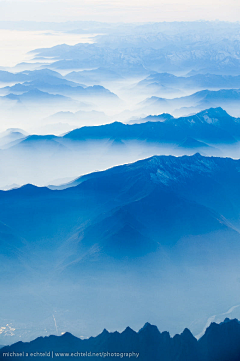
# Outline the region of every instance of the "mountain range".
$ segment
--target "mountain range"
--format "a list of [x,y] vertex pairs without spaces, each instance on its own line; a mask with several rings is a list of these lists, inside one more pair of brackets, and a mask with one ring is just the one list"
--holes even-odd
[[169,115],[151,117],[151,116],[141,120],[141,124],[124,124],[117,122],[111,124],[95,127],[84,127],[71,131],[63,137],[66,139],[78,140],[97,139],[121,139],[122,141],[134,139],[135,140],[144,140],[149,142],[168,143],[176,143],[182,141],[188,136],[194,137],[200,140],[212,143],[231,143],[237,140],[240,135],[238,128],[239,128],[239,119],[232,117],[220,108],[204,110],[203,111],[191,116],[176,118],[174,118]]
[[4,132],[0,133],[0,147],[8,146],[14,142],[26,138],[26,137],[28,134],[21,129],[13,128],[12,129],[8,129]]
[[232,75],[239,75],[239,46],[238,37],[239,25],[235,24],[230,26],[228,23],[221,22],[218,24],[204,21],[200,24],[195,22],[172,23],[167,25],[163,23],[149,24],[142,24],[138,26],[131,26],[121,25],[114,29],[113,33],[106,32],[101,35],[96,36],[94,44],[78,44],[71,46],[66,44],[55,46],[51,48],[44,48],[33,51],[36,60],[50,57],[55,61],[48,66],[53,69],[67,69],[71,70],[82,69],[94,69],[103,67],[118,73],[122,71],[125,77],[150,75],[153,71],[160,72],[168,72],[172,73],[181,72],[187,73],[193,71],[205,73]]
[[110,81],[123,80],[124,76],[121,71],[118,71],[104,67],[99,67],[99,68],[91,70],[85,70],[76,72],[76,71],[71,72],[66,75],[66,78],[70,80],[75,81],[86,84],[101,84],[107,82],[105,81]]
[[[91,255],[91,249],[97,249],[94,253],[119,259],[127,257],[134,258],[165,248],[174,247],[182,239],[188,235],[205,235],[205,243],[208,235],[218,231],[232,238],[232,242],[238,239],[239,209],[240,195],[238,185],[240,180],[239,161],[226,158],[203,157],[198,154],[191,157],[186,156],[180,157],[164,156],[154,157],[131,164],[117,167],[101,172],[94,173],[81,177],[68,185],[68,189],[58,191],[26,185],[21,188],[5,192],[0,191],[0,220],[9,227],[17,234],[33,245],[41,240],[54,238],[57,243],[53,243],[54,248],[67,240],[72,234],[72,242],[77,246],[74,257],[76,261],[81,252]],[[69,267],[72,263],[66,256],[64,261],[65,267]],[[63,234],[60,238],[54,233],[56,229]],[[50,223],[45,223],[50,214],[52,214]],[[223,240],[223,248],[228,246]],[[215,242],[208,247],[215,247]],[[68,239],[68,245],[72,244]]]
[[[8,71],[0,71],[0,82],[3,83],[14,83],[32,81],[39,79],[38,80],[46,81],[46,80],[52,84],[52,83],[56,84],[59,82],[63,84],[64,80],[60,73],[57,72],[49,69],[41,69],[39,70],[26,70],[22,72],[14,73],[12,73]],[[71,84],[66,79],[65,83]]]
[[145,89],[149,91],[152,90],[156,91],[160,90],[175,89],[185,89],[183,90],[201,89],[205,90],[206,89],[211,90],[232,88],[239,89],[240,87],[240,76],[221,75],[211,74],[198,74],[190,76],[176,76],[172,74],[166,73],[153,73],[143,80],[136,85],[141,88]]
[[162,112],[169,112],[173,114],[180,115],[192,112],[194,112],[206,109],[210,107],[222,107],[233,114],[239,115],[238,110],[238,106],[240,98],[240,89],[222,89],[217,91],[209,90],[203,90],[195,93],[191,95],[178,98],[170,99],[161,98],[153,96],[153,97],[147,99],[139,104],[140,111],[149,114],[158,114]]
[[62,102],[72,102],[71,98],[56,94],[50,94],[46,92],[41,91],[35,88],[32,89],[27,91],[19,95],[18,95],[11,93],[3,97],[1,98],[3,98],[21,103],[40,103],[44,102],[45,105],[47,103],[53,105],[51,104]]
[[[239,118],[234,118],[221,108],[211,108],[191,116],[175,118],[169,114],[165,114],[157,116],[150,116],[141,119],[134,124],[124,124],[120,122],[116,122],[109,124],[97,126],[85,126],[71,131],[61,137],[54,137],[59,143],[64,144],[70,141],[77,141],[82,142],[98,140],[120,140],[123,142],[131,140],[140,141],[171,144],[180,144],[188,137],[196,138],[199,141],[208,142],[212,144],[229,144],[236,143],[240,138],[240,123]],[[42,136],[34,135],[30,135],[20,142],[19,146],[30,140],[41,140],[53,139],[51,135]]]
[[[132,345],[139,347],[143,359],[170,361],[238,361],[239,322],[227,320],[220,325],[210,324],[211,320],[222,322],[226,316],[239,319],[240,247],[240,120],[239,116],[240,84],[240,25],[236,23],[199,21],[193,22],[114,24],[82,22],[58,24],[14,23],[19,28],[34,28],[44,40],[42,49],[36,49],[27,54],[27,61],[12,67],[0,67],[0,108],[1,125],[0,144],[0,253],[1,275],[0,345],[10,345],[21,340],[30,344],[19,343],[13,347],[38,347],[46,352],[45,345],[55,351],[55,345],[64,346],[64,340],[77,347],[110,347]],[[62,44],[47,48],[65,39],[60,35],[88,42],[72,45]],[[130,325],[122,334],[105,332],[96,338],[86,339],[90,335],[97,335],[105,327],[109,330],[122,330]],[[168,330],[173,337],[148,324],[137,333],[146,320]],[[21,44],[25,43],[25,33],[21,32]],[[22,59],[22,54],[16,54],[16,59]],[[30,342],[40,335],[45,337]]]
[[[22,184],[31,183],[39,185],[52,185],[66,182],[54,181],[63,178],[74,179],[81,175],[98,170],[103,170],[121,164],[132,162],[158,154],[190,155],[197,152],[206,155],[238,157],[239,153],[240,127],[239,118],[234,118],[220,108],[211,109],[186,117],[175,118],[169,114],[150,116],[135,120],[135,124],[126,124],[119,122],[96,126],[86,126],[78,128],[59,136],[49,134],[43,135],[31,134],[17,139],[13,142],[5,142],[0,153],[1,162],[5,165],[1,170],[1,180],[0,185],[4,189],[11,184]],[[95,123],[104,119],[104,114],[96,112],[80,112],[73,113],[60,113],[51,119],[52,123],[71,117],[71,123],[83,119],[95,118]],[[49,118],[41,123],[47,124]],[[110,118],[105,118],[109,122]]]
[[[17,293],[19,297],[12,297],[10,302],[4,302],[4,314],[12,320],[13,336],[1,333],[1,344],[23,337],[27,339],[58,330],[62,332],[68,330],[79,335],[77,320],[81,320],[86,334],[90,334],[104,323],[109,328],[121,327],[127,321],[136,326],[145,319],[152,319],[176,332],[180,327],[192,324],[193,332],[200,333],[210,315],[216,312],[216,297],[218,297],[218,314],[238,303],[240,238],[239,229],[240,220],[239,161],[226,158],[204,157],[197,153],[193,156],[174,157],[170,156],[156,156],[133,163],[86,175],[65,186],[63,191],[29,185],[16,189],[0,192],[1,250],[1,287],[9,291],[3,297]],[[23,312],[27,311],[27,316],[18,313],[17,300],[21,300]],[[88,324],[89,315],[94,316],[94,323]],[[11,276],[11,285],[7,282]],[[54,317],[57,324],[55,328]]]
[[[54,83],[49,80],[44,81],[35,80],[28,82],[18,83],[13,86],[3,88],[1,90],[9,93],[20,94],[35,90],[36,89],[43,92],[48,92],[52,94],[57,94],[81,98],[85,97],[106,97],[113,98],[117,99],[117,96],[108,90],[101,86],[97,85],[86,87],[81,86],[75,83],[72,84],[64,79],[60,79],[60,81]],[[55,80],[60,78],[54,78]]]
[[137,332],[128,327],[122,332],[109,332],[105,329],[98,336],[87,339],[80,339],[67,332],[60,336],[40,337],[28,343],[19,342],[1,349],[1,359],[15,360],[17,356],[19,360],[28,360],[31,355],[45,360],[51,358],[62,357],[66,360],[71,360],[76,357],[90,357],[95,360],[100,358],[106,358],[112,360],[117,358],[130,359],[136,359],[144,361],[208,361],[238,361],[240,357],[240,322],[236,319],[231,320],[226,317],[225,321],[219,324],[213,323],[208,327],[204,335],[198,341],[187,328],[180,334],[176,334],[173,338],[167,331],[160,332],[157,327],[147,323]]
[[[35,127],[37,129],[42,126],[42,119],[48,117],[57,112],[63,111],[68,112],[84,111],[85,109],[102,111],[107,108],[109,110],[121,108],[125,103],[114,93],[98,83],[88,86],[81,83],[68,80],[58,72],[45,68],[37,70],[26,70],[22,72],[14,73],[6,72],[0,72],[0,82],[9,84],[5,87],[1,87],[0,91],[1,115],[4,120],[8,119],[8,127],[18,127],[19,123],[23,124],[27,123],[30,128]],[[68,129],[73,127],[60,125],[58,132],[61,134],[61,128]],[[36,104],[41,104],[41,105],[36,112]],[[30,123],[28,119],[32,119]],[[67,124],[67,120],[63,123]]]

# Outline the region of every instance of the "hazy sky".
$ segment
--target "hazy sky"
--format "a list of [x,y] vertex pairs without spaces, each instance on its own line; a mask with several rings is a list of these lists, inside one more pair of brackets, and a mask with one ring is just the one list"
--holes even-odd
[[240,0],[138,0],[38,0],[0,0],[0,20],[20,20],[53,21],[84,20],[111,21],[125,21],[129,22],[144,21],[207,20],[215,20],[240,21]]

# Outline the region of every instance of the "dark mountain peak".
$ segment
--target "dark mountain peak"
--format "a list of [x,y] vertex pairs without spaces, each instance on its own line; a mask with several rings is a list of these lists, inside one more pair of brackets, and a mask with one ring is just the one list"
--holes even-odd
[[110,335],[110,332],[106,329],[104,328],[102,332],[98,335],[95,337],[90,337],[89,339],[101,341],[102,340],[107,340],[109,335]]
[[158,328],[154,325],[153,325],[148,322],[146,322],[143,327],[139,330],[139,332],[153,330],[157,330],[159,332]]
[[192,334],[189,329],[185,329],[181,334],[176,334],[173,338],[173,343],[177,349],[177,345],[185,345],[184,347],[180,347],[180,349],[184,350],[183,354],[184,353],[189,349],[194,348],[196,353],[197,350],[196,350],[198,342],[197,340]]
[[148,335],[152,337],[155,335],[160,335],[160,332],[157,327],[158,326],[152,325],[151,324],[147,322],[138,332],[139,334]]
[[220,325],[225,324],[229,324],[229,323],[233,325],[240,325],[240,324],[239,320],[235,318],[236,319],[233,319],[225,318],[223,322],[220,323]]
[[145,329],[151,327],[153,326],[148,322],[146,322],[143,327],[142,329]]
[[228,318],[224,318],[226,319],[222,322],[226,323],[232,321]]
[[20,189],[29,190],[34,189],[34,191],[37,187],[38,189],[38,187],[32,184],[28,183],[29,184],[26,184],[19,188]]
[[38,195],[42,195],[47,192],[51,191],[49,188],[45,187],[39,187],[32,184],[26,184],[18,188],[14,188],[7,191],[4,192],[6,192],[21,196],[29,196]]
[[61,335],[61,339],[62,338],[66,340],[67,339],[77,338],[69,332],[65,332],[65,333]]
[[193,160],[194,158],[196,159],[200,159],[207,158],[203,156],[198,152],[196,153],[192,156]]
[[104,328],[101,334],[102,335],[108,335],[109,333],[109,331],[108,330]]
[[136,335],[137,333],[128,326],[129,327],[125,327],[127,328],[122,332],[122,335],[128,336],[128,337],[132,335]]
[[189,340],[193,339],[196,340],[194,336],[192,335],[191,331],[187,328],[185,328],[183,332],[182,331],[181,335],[185,340]]
[[219,337],[220,333],[221,333],[225,334],[226,332],[227,331],[230,337],[231,331],[238,329],[239,334],[240,336],[240,323],[237,319],[233,319],[225,318],[225,320],[219,324],[215,322],[212,322],[208,328],[206,330],[204,336],[200,339],[202,339],[213,336],[215,337],[216,335],[216,331],[217,331]]

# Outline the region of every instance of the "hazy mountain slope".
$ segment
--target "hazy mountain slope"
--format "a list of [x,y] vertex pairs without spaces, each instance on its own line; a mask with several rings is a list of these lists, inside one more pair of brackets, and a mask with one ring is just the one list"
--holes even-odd
[[0,73],[0,82],[3,83],[10,83],[22,81],[26,81],[28,79],[27,75],[23,74],[16,74],[1,70]]
[[136,84],[140,87],[144,89],[144,88],[156,90],[161,89],[161,87],[169,87],[179,89],[214,89],[233,88],[240,89],[240,76],[219,75],[211,74],[199,74],[186,77],[176,76],[172,74],[166,73],[155,73],[157,74],[152,74],[145,79]]
[[[240,238],[239,231],[240,219],[239,160],[224,158],[204,157],[197,154],[190,157],[157,156],[134,163],[87,175],[75,182],[76,186],[61,191],[27,185],[18,189],[0,192],[0,221],[8,227],[17,239],[24,239],[24,248],[16,248],[24,251],[24,257],[16,257],[12,254],[2,262],[2,287],[9,289],[4,297],[17,291],[23,303],[24,309],[28,309],[27,318],[22,319],[17,310],[17,298],[13,297],[10,303],[5,303],[4,312],[11,320],[15,330],[13,338],[4,333],[1,337],[3,344],[21,336],[28,341],[33,336],[54,333],[53,314],[56,319],[59,332],[72,331],[79,335],[77,320],[82,319],[86,336],[98,329],[95,324],[87,325],[91,313],[100,327],[104,321],[107,327],[122,326],[130,318],[134,326],[144,319],[157,318],[159,324],[170,324],[171,329],[177,331],[186,321],[186,314],[182,311],[188,307],[187,326],[194,320],[193,330],[198,333],[202,330],[207,319],[216,309],[216,297],[219,297],[218,309],[227,309],[238,302],[237,275],[239,271]],[[15,273],[11,288],[6,282],[9,272]],[[7,252],[10,243],[1,243]],[[29,326],[33,317],[35,325],[33,329]],[[29,308],[30,302],[35,307]]]
[[10,93],[11,94],[5,96],[4,98],[6,98],[10,100],[16,100],[16,101],[21,103],[22,102],[31,103],[46,102],[51,103],[58,102],[71,101],[71,99],[60,95],[56,95],[50,94],[46,92],[43,92],[35,88],[19,95],[17,95]]
[[0,145],[1,147],[5,147],[10,146],[13,142],[18,141],[26,137],[27,133],[20,129],[15,128],[17,129],[11,128],[13,129],[8,129],[4,132],[0,133]]
[[45,82],[41,80],[33,80],[33,81],[15,84],[14,86],[8,87],[3,88],[2,91],[6,91],[11,93],[18,94],[25,93],[37,89],[43,92],[48,92],[52,94],[56,94],[68,96],[89,97],[95,97],[97,96],[102,97],[106,97],[117,98],[117,96],[108,90],[101,86],[96,86],[98,85],[88,87],[84,87],[72,82],[68,82],[67,80],[63,79],[56,78],[52,78],[60,81],[58,82],[49,80],[47,78]]
[[39,70],[32,70],[34,71],[28,70],[22,72],[14,73],[13,73],[6,71],[0,71],[0,82],[5,83],[14,83],[30,81],[37,80],[37,79],[43,81],[47,79],[49,83],[50,82],[56,84],[62,83],[64,82],[70,84],[71,82],[64,80],[60,73],[57,72],[49,69],[43,69]]
[[66,78],[70,80],[86,84],[101,84],[106,82],[107,81],[122,80],[124,77],[120,70],[119,72],[118,72],[113,69],[106,68],[102,67],[99,67],[99,68],[91,70],[85,70],[77,72],[75,71],[71,72],[66,75]]
[[183,143],[179,145],[179,147],[184,148],[193,148],[195,149],[202,148],[206,147],[207,148],[210,146],[202,142],[196,140],[196,139],[190,137],[185,139]]
[[152,97],[147,99],[139,104],[141,112],[153,113],[157,113],[166,112],[173,114],[185,114],[188,112],[194,112],[212,107],[222,107],[233,114],[238,114],[238,105],[240,97],[240,89],[222,89],[217,91],[209,90],[203,90],[190,95],[178,98],[170,99],[156,97]]

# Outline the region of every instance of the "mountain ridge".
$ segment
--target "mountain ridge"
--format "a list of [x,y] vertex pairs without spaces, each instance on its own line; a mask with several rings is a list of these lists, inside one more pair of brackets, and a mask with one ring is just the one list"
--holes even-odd
[[[172,337],[166,331],[160,332],[156,326],[147,323],[137,332],[128,327],[123,332],[109,332],[105,329],[98,336],[85,339],[78,338],[67,332],[60,336],[51,336],[40,337],[28,343],[18,342],[10,346],[6,346],[1,349],[2,360],[7,359],[14,360],[17,354],[20,360],[27,360],[30,354],[46,359],[50,357],[64,357],[64,359],[69,360],[77,356],[90,356],[94,359],[101,357],[106,357],[111,360],[121,357],[122,358],[126,357],[146,361],[150,360],[155,361],[159,360],[164,361],[237,361],[240,356],[240,323],[235,319],[225,319],[225,321],[219,324],[213,323],[207,328],[204,335],[198,340],[194,337],[189,329],[185,328],[181,334],[177,334]],[[227,339],[222,339],[222,335],[226,335]]]
[[[175,118],[171,116],[167,116],[163,115],[164,121],[161,115],[143,118],[140,123],[127,124],[117,121],[103,125],[91,126],[84,126],[73,130],[61,136],[55,136],[50,134],[46,135],[29,135],[28,138],[38,140],[50,140],[51,137],[63,145],[65,141],[107,140],[108,139],[112,141],[117,140],[119,146],[123,145],[124,141],[132,141],[130,140],[145,141],[150,143],[175,144],[182,144],[188,138],[192,138],[199,142],[208,143],[204,146],[211,144],[233,144],[240,140],[240,120],[231,116],[221,108],[210,108],[195,114],[191,116]],[[26,138],[19,142],[15,147],[20,145],[24,142]],[[70,145],[67,142],[66,146]]]
[[138,104],[139,111],[151,113],[152,112],[165,112],[169,113],[180,114],[180,115],[192,112],[199,112],[207,108],[212,107],[223,107],[229,111],[237,113],[237,105],[239,101],[240,97],[240,89],[227,89],[211,90],[205,89],[192,93],[194,94],[171,98],[165,98],[156,96],[152,96],[146,99]]

